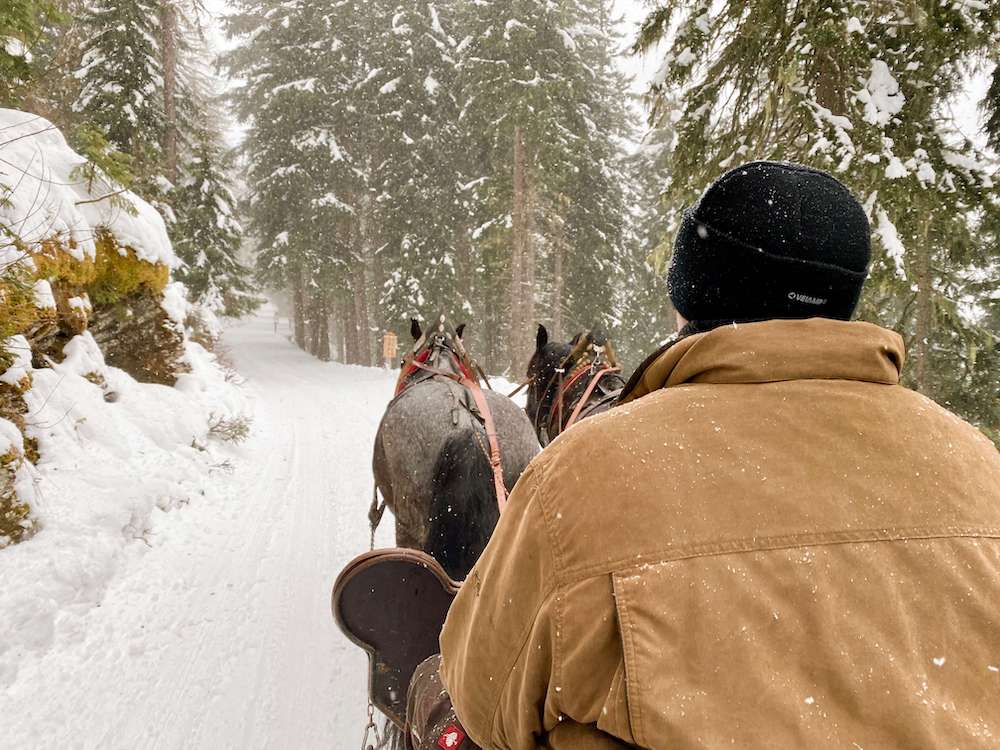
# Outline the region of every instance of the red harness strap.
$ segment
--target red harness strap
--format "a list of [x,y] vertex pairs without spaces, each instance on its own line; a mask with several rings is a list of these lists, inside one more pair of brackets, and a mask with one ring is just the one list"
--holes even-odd
[[619,372],[621,368],[611,367],[606,367],[596,373],[589,383],[584,393],[577,403],[571,415],[569,420],[562,429],[563,431],[570,428],[577,420],[580,414],[602,378],[606,375],[613,373]]
[[489,459],[492,470],[498,506],[498,510],[502,513],[505,506],[508,493],[504,483],[500,448],[494,421],[486,399],[479,385],[463,371],[462,375],[436,369],[414,359],[412,366],[433,374],[448,378],[460,384],[470,392],[483,420],[489,446]]
[[[407,381],[417,369],[421,369],[439,374],[448,374],[443,372],[439,372],[428,367],[424,366],[432,351],[429,349],[423,351],[415,358],[410,361],[405,367],[401,368],[400,374],[398,378],[394,395],[398,396],[411,384]],[[455,362],[466,378],[473,379],[472,373],[460,359],[450,352]]]
[[578,368],[566,383],[561,383],[552,407],[550,411],[549,428],[551,428],[552,418],[556,417],[558,424],[560,434],[565,428],[562,417],[565,395],[588,370],[588,367],[584,366]]

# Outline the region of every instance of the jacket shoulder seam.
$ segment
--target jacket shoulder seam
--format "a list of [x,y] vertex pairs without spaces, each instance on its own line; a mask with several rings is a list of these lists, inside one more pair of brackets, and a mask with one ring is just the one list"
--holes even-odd
[[851,544],[965,538],[1000,539],[1000,527],[976,527],[932,526],[924,527],[843,530],[717,540],[668,547],[638,556],[623,557],[593,564],[567,572],[563,585],[568,585],[600,575],[619,575],[647,565],[715,556],[774,551],[806,547]]

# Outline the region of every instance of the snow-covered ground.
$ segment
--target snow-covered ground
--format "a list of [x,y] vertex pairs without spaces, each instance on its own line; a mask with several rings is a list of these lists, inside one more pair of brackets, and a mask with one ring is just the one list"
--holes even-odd
[[[76,569],[78,558],[45,541],[57,522],[29,542],[0,551],[0,579],[5,588],[14,554],[24,566],[31,555],[47,555],[37,574],[53,581],[45,602],[4,600],[7,610],[41,613],[20,623],[17,671],[0,680],[0,747],[21,749],[260,748],[336,748],[357,746],[365,718],[366,658],[339,633],[330,615],[329,594],[335,576],[345,562],[368,547],[367,511],[372,491],[370,451],[378,421],[392,391],[394,376],[381,370],[320,363],[272,331],[272,320],[261,316],[227,330],[224,340],[246,382],[241,390],[255,421],[251,440],[237,448],[214,447],[217,464],[196,482],[175,474],[200,460],[195,451],[172,460],[157,452],[156,439],[167,446],[186,425],[167,410],[156,414],[164,429],[133,437],[148,457],[135,481],[143,493],[184,499],[147,511],[148,523],[117,549],[103,552],[100,583],[74,598],[65,589],[86,588],[89,579]],[[61,468],[68,488],[93,493],[114,457],[109,446],[106,453],[73,455],[61,466],[40,467],[49,483]],[[392,544],[391,518],[387,518],[376,541],[381,547]],[[125,492],[122,486],[108,484],[105,493]],[[97,387],[80,398],[100,399]],[[85,420],[72,429],[88,429]]]

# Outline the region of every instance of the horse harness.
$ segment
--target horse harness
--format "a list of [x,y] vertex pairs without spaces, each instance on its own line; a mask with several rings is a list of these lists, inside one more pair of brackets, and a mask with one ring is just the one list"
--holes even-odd
[[[482,446],[491,467],[498,507],[501,513],[505,505],[508,493],[504,481],[500,446],[495,423],[484,393],[477,379],[482,378],[489,388],[489,381],[477,363],[471,361],[464,350],[456,351],[442,341],[439,350],[445,352],[452,357],[458,372],[451,372],[427,363],[429,350],[422,356],[415,355],[408,357],[409,361],[401,370],[397,385],[395,399],[410,387],[429,378],[440,377],[446,378],[462,386],[472,399],[475,408],[468,411],[480,419],[485,430],[488,446]],[[427,373],[428,377],[420,380],[411,380],[412,375],[418,370]],[[416,349],[420,347],[423,342],[418,342]]]
[[[564,379],[568,366],[574,359],[575,351],[571,351],[560,364],[546,386],[539,401],[539,408],[535,413],[534,426],[538,433],[541,401],[552,386],[556,384],[556,393],[544,427],[546,435],[551,434],[553,427],[557,426],[556,435],[568,429],[581,419],[587,417],[601,407],[615,400],[621,389],[607,389],[602,386],[602,380],[608,376],[620,374],[621,368],[605,360],[603,347],[595,347],[591,345],[578,359],[568,378]],[[563,418],[566,396],[584,377],[589,375],[589,379],[581,396],[577,401],[567,420]],[[600,387],[600,398],[589,404],[591,398]],[[596,352],[592,358],[587,352],[591,350]]]
[[464,387],[471,395],[486,432],[488,444],[487,458],[490,463],[493,476],[498,508],[501,514],[505,506],[507,497],[507,490],[504,483],[500,447],[495,424],[485,396],[477,381],[465,374],[459,374],[433,368],[415,360],[411,363],[416,367],[433,375],[447,378]]

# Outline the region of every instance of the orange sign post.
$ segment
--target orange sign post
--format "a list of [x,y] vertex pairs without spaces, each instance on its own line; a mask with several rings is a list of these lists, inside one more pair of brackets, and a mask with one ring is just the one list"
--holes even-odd
[[383,356],[386,369],[392,369],[397,356],[398,346],[398,338],[396,334],[392,332],[386,332],[383,337]]

